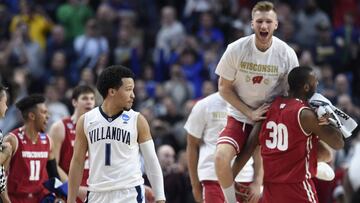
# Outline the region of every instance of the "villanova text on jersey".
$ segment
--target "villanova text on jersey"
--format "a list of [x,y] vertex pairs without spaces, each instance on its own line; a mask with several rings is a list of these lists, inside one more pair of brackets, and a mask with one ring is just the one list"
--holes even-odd
[[114,127],[107,126],[109,127],[104,127],[96,128],[92,130],[89,132],[89,136],[91,144],[92,144],[95,142],[102,140],[116,140],[125,144],[130,145],[130,132],[126,130],[116,127],[112,126]]

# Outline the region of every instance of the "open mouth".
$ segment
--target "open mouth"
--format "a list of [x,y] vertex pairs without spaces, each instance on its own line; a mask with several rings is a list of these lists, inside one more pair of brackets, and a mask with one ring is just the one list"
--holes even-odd
[[267,37],[268,36],[268,32],[260,32],[260,36],[263,37]]

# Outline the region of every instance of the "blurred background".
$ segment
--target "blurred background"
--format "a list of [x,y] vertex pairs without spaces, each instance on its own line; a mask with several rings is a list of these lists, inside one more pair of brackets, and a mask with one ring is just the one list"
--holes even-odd
[[[21,124],[20,114],[13,105],[15,101],[30,93],[41,93],[46,96],[50,114],[49,125],[72,112],[71,93],[73,87],[80,84],[85,84],[95,87],[96,78],[105,67],[114,64],[121,64],[132,69],[136,75],[136,102],[133,109],[141,112],[149,121],[158,154],[164,173],[167,202],[192,202],[191,187],[187,172],[185,148],[186,144],[186,134],[183,127],[194,103],[199,99],[217,91],[217,77],[214,72],[217,64],[228,43],[251,33],[251,8],[257,1],[251,0],[83,0],[0,0],[0,81],[10,89],[10,100],[9,109],[4,119],[0,121],[0,128],[6,133]],[[280,0],[274,1],[279,21],[279,27],[275,35],[290,45],[296,51],[301,65],[308,65],[316,69],[319,79],[319,92],[326,96],[339,108],[347,113],[359,122],[360,114],[360,0]],[[336,172],[335,181],[320,183],[319,194],[321,203],[343,202],[349,197],[359,198],[360,175],[353,171],[360,170],[360,144],[358,130],[346,142],[346,147],[335,154],[332,165]],[[101,96],[97,97],[97,103],[101,103]]]

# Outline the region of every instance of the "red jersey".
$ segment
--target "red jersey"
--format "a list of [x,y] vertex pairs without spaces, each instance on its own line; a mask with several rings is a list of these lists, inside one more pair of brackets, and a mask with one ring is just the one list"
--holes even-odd
[[[70,165],[71,160],[73,155],[73,149],[75,140],[76,132],[75,134],[76,127],[76,123],[73,122],[69,116],[68,118],[64,118],[62,121],[64,125],[65,129],[65,136],[63,142],[61,146],[60,153],[59,165],[67,174],[69,173]],[[89,174],[89,166],[87,157],[86,157],[82,180],[81,185],[83,186],[87,186],[87,181]]]
[[16,129],[11,132],[16,138],[18,142],[18,147],[10,162],[10,168],[7,187],[10,199],[15,202],[20,199],[25,202],[33,202],[41,199],[47,192],[42,183],[48,179],[48,175],[46,170],[46,166],[48,159],[50,151],[50,142],[47,134],[43,133],[39,133],[36,143],[33,143],[26,135],[23,127],[21,127]]
[[302,109],[310,107],[299,99],[291,98],[277,97],[271,105],[268,111],[266,120],[264,122],[259,136],[259,140],[261,147],[261,154],[263,159],[264,175],[264,182],[275,183],[292,183],[301,182],[316,175],[317,161],[317,145],[318,139],[316,135],[312,134],[306,134],[300,124],[300,113]]

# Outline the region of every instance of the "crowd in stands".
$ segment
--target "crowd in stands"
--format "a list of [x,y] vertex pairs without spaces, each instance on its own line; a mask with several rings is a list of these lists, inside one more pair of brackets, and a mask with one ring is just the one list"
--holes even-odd
[[[164,173],[167,202],[192,202],[191,188],[187,172],[185,149],[186,143],[186,133],[183,127],[193,105],[197,100],[210,94],[217,90],[216,66],[227,45],[241,37],[251,34],[251,8],[257,2],[253,0],[68,0],[0,0],[0,81],[10,90],[10,106],[5,118],[0,121],[0,128],[5,134],[21,124],[20,114],[14,106],[15,101],[31,93],[42,93],[46,97],[50,115],[49,125],[72,112],[71,93],[73,87],[80,84],[85,84],[95,87],[96,79],[100,72],[109,65],[120,64],[132,69],[136,75],[135,88],[136,101],[133,108],[141,112],[150,123],[152,133]],[[279,27],[275,35],[289,44],[296,51],[300,64],[312,66],[318,72],[320,93],[327,97],[339,108],[360,122],[360,0],[276,0],[275,4],[279,21]],[[336,179],[330,183],[324,183],[319,198],[322,203],[336,202],[340,203],[350,196],[360,197],[360,176],[353,171],[360,166],[360,134],[358,129],[351,138],[347,139],[345,148],[335,154],[332,165],[336,173]],[[100,94],[97,99],[97,104],[102,103]]]

